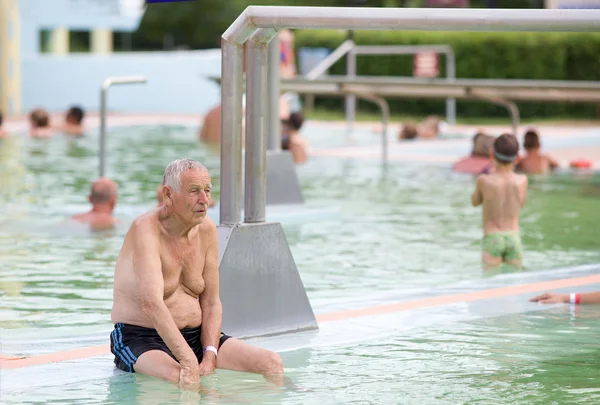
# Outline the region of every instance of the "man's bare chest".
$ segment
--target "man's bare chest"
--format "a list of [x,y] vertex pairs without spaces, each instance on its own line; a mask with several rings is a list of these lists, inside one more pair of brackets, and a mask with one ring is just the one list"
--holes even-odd
[[195,296],[199,296],[204,289],[204,285],[203,272],[205,260],[206,250],[200,242],[186,244],[180,243],[167,242],[162,244],[161,251],[161,258],[165,297],[167,297],[180,288],[190,295]]

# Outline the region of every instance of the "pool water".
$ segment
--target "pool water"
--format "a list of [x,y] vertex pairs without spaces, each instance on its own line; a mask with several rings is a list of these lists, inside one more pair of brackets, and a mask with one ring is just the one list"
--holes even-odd
[[[62,137],[44,141],[17,138],[0,141],[0,257],[0,329],[3,355],[33,355],[89,345],[110,330],[113,267],[129,222],[137,215],[155,204],[155,191],[167,163],[182,156],[198,159],[210,169],[217,199],[219,154],[195,143],[196,129],[183,126],[142,127],[114,128],[109,131],[107,172],[120,186],[117,214],[124,224],[112,232],[94,233],[65,221],[70,215],[87,210],[87,192],[98,171],[97,134],[73,141]],[[581,308],[574,325],[567,306],[544,310],[434,325],[406,332],[386,323],[379,326],[387,331],[382,338],[282,353],[286,370],[299,387],[286,389],[272,388],[259,377],[219,371],[205,383],[218,394],[203,394],[202,402],[235,403],[492,403],[595,403],[600,397],[597,351],[598,308]],[[315,312],[332,304],[386,294],[407,294],[458,283],[490,279],[518,271],[509,267],[486,273],[480,267],[481,210],[470,206],[470,196],[474,183],[472,177],[453,174],[444,165],[394,163],[384,167],[375,160],[316,158],[297,168],[307,206],[337,207],[337,214],[313,221],[283,223],[286,235]],[[584,177],[568,175],[530,179],[529,197],[521,219],[525,256],[523,273],[600,262],[598,231],[600,224],[600,177],[592,174]],[[8,403],[199,403],[200,399],[164,383],[141,376],[116,375],[108,379],[68,383],[37,390],[3,390],[1,401]],[[324,130],[315,125],[305,130],[315,147],[342,144],[344,131]],[[358,143],[378,143],[376,135],[358,133]],[[45,343],[31,344],[43,336]]]

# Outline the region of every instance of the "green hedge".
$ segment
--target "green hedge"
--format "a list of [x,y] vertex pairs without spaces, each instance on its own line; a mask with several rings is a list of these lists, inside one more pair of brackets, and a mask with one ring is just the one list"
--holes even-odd
[[[359,45],[393,45],[442,44],[452,45],[456,58],[456,78],[462,78],[579,80],[600,80],[600,34],[560,33],[501,33],[382,31],[361,31],[355,33],[354,40]],[[357,57],[357,71],[359,75],[412,76],[412,56],[362,56]],[[596,106],[589,104],[560,103],[531,103],[520,102],[519,107],[523,118],[548,117],[567,117],[592,118],[596,116]],[[318,30],[297,30],[296,35],[296,50],[305,47],[325,47],[333,50],[346,39],[346,31]],[[395,115],[413,115],[444,114],[445,102],[440,100],[390,99],[390,107]],[[506,117],[506,109],[481,102],[457,101],[457,112],[460,117]],[[340,109],[343,103],[342,99],[325,99],[319,97],[316,102],[319,107]],[[345,57],[330,69],[330,74],[345,74]],[[445,77],[445,63],[442,58],[440,62],[440,77]],[[361,103],[359,109],[374,110],[373,106]]]

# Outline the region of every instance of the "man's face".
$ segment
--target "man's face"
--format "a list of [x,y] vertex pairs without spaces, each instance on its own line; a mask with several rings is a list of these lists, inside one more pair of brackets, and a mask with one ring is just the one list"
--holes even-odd
[[172,194],[173,206],[173,210],[175,214],[191,224],[200,224],[206,216],[210,200],[212,186],[210,176],[207,171],[196,169],[190,169],[181,173],[180,182],[180,192],[175,192]]

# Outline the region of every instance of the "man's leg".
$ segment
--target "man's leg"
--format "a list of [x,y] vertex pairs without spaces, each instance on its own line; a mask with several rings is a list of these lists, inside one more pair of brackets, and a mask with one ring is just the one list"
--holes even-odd
[[159,350],[150,350],[140,355],[134,365],[134,370],[139,373],[158,378],[177,384],[179,383],[180,373],[181,368],[178,362],[163,351]]
[[269,381],[278,385],[283,385],[283,366],[281,358],[277,353],[260,348],[252,346],[240,340],[233,338],[228,338],[221,346],[218,353],[217,362],[217,368],[243,372],[248,372],[261,374]]

